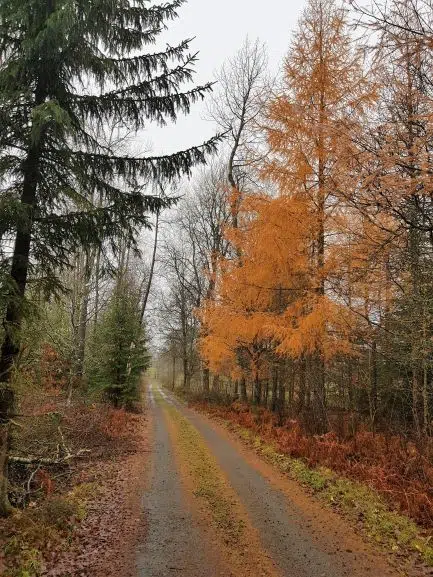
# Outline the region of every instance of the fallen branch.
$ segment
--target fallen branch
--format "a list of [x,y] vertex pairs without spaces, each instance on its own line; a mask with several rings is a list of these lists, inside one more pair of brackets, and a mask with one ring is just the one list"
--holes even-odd
[[59,425],[58,430],[61,441],[62,442],[57,445],[57,460],[61,460],[70,459],[72,456],[71,450],[67,447],[65,441],[63,433],[60,426]]
[[31,493],[31,484],[34,478],[39,471],[41,466],[39,463],[38,465],[31,474],[28,480],[27,485],[27,495],[30,495]]
[[86,449],[81,449],[75,454],[69,454],[62,458],[53,459],[33,456],[26,457],[14,456],[9,456],[9,462],[27,465],[60,465],[65,464],[72,460],[80,457],[91,452],[90,450]]

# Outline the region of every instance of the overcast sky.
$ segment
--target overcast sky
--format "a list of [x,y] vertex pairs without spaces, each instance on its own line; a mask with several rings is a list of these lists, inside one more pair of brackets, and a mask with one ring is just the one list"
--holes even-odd
[[[169,25],[170,29],[163,36],[162,40],[172,45],[185,38],[195,37],[191,50],[200,52],[196,78],[197,83],[204,83],[213,79],[216,71],[220,69],[224,62],[235,54],[247,36],[254,41],[257,37],[267,45],[271,72],[277,72],[288,49],[292,32],[307,0],[267,0],[259,2],[255,0],[190,0],[179,10],[179,18]],[[150,128],[144,138],[151,144],[153,153],[160,154],[171,153],[200,143],[210,137],[216,129],[205,118],[205,105],[196,104],[191,114],[185,118],[180,118],[175,126],[168,126],[162,129]]]

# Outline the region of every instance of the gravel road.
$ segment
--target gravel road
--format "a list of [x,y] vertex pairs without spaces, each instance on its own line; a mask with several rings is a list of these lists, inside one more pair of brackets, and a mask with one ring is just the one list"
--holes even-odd
[[149,407],[152,413],[154,451],[148,479],[148,488],[143,498],[143,505],[147,515],[147,539],[137,553],[138,577],[166,577],[172,575],[190,577],[221,577],[226,575],[224,569],[220,568],[220,560],[214,552],[212,543],[208,543],[206,537],[206,526],[199,517],[183,484],[176,466],[173,447],[171,445],[168,432],[161,407],[154,402],[151,391],[149,397]]
[[[147,513],[147,539],[138,553],[138,577],[165,577],[172,575],[187,577],[215,577],[231,575],[237,577],[236,571],[229,567],[215,536],[209,528],[209,521],[195,502],[191,488],[183,482],[176,459],[176,449],[168,431],[167,420],[163,408],[168,405],[177,410],[200,434],[245,511],[252,526],[258,534],[264,555],[272,560],[276,575],[284,577],[395,577],[399,574],[387,562],[384,556],[362,541],[345,521],[331,511],[326,510],[307,495],[294,483],[262,461],[226,430],[202,415],[190,409],[166,392],[155,386],[149,392],[149,408],[152,415],[154,434],[153,442],[154,454],[148,481],[148,490],[144,496],[144,506]],[[259,567],[253,576],[262,574]]]

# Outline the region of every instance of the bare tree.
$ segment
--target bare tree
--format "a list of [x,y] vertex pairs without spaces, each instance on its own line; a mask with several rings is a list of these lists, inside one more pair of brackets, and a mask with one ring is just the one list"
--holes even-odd
[[[238,217],[242,196],[253,173],[254,164],[257,160],[259,119],[268,94],[267,69],[267,57],[265,48],[259,41],[251,42],[247,39],[235,57],[224,66],[218,75],[219,87],[210,106],[210,115],[221,130],[229,135],[224,160],[211,165],[201,173],[180,204],[178,213],[172,224],[175,236],[169,242],[165,241],[163,249],[168,290],[171,296],[162,307],[170,321],[167,333],[172,340],[176,334],[181,339],[177,350],[181,350],[184,369],[184,387],[188,388],[191,375],[190,366],[197,354],[192,352],[191,343],[196,347],[199,334],[204,335],[207,327],[200,327],[195,312],[205,300],[215,299],[220,260],[232,250],[224,230],[230,226],[238,228]],[[206,394],[210,388],[210,374],[208,366],[202,366],[203,388]],[[173,327],[173,315],[167,315],[167,305],[178,314],[177,324]],[[190,330],[193,326],[195,334],[192,338]],[[214,386],[219,386],[216,379]],[[194,318],[194,322],[187,320]]]
[[[161,258],[164,278],[166,283],[165,294],[160,300],[160,306],[165,336],[164,350],[180,351],[184,370],[184,384],[187,385],[197,364],[198,357],[197,348],[198,339],[205,329],[201,326],[195,312],[206,299],[214,298],[220,258],[228,254],[229,243],[225,235],[225,228],[231,224],[231,214],[224,183],[226,172],[226,163],[214,163],[202,171],[192,186],[188,188],[169,227],[166,227],[161,248]],[[202,369],[203,384],[205,391],[209,391],[210,371],[205,365]],[[178,341],[174,347],[173,340]]]
[[178,243],[178,237],[165,240],[163,247],[163,264],[165,271],[166,289],[161,298],[160,309],[161,329],[172,342],[168,345],[180,351],[183,368],[183,389],[188,391],[191,385],[191,381],[197,363],[196,344],[198,333],[198,321],[194,314],[194,310],[197,302],[198,294],[193,270],[191,266],[190,255],[190,247],[185,243]]
[[247,168],[253,165],[259,137],[258,130],[258,121],[269,95],[269,82],[267,76],[267,68],[268,60],[265,46],[258,40],[252,42],[247,38],[238,53],[223,66],[217,78],[220,88],[215,94],[210,109],[210,114],[212,118],[222,130],[230,135],[228,143],[227,178],[230,189],[230,199],[233,227],[237,229],[239,208],[242,198],[242,191],[248,178]]
[[357,24],[378,31],[386,29],[389,33],[394,34],[408,33],[425,41],[427,46],[431,48],[433,44],[433,23],[431,17],[433,10],[433,0],[394,0],[390,2],[381,0],[374,0],[367,5],[356,0],[348,0],[358,17]]
[[[200,307],[203,301],[214,299],[220,259],[225,257],[228,253],[230,246],[225,234],[225,229],[231,222],[231,212],[224,186],[226,166],[222,163],[211,165],[205,172],[204,170],[180,208],[179,225],[185,232],[192,248],[191,255],[191,264],[197,288],[197,297],[196,308]],[[209,393],[210,385],[210,372],[206,364],[203,368],[203,388],[205,393]],[[201,326],[201,336],[205,334],[206,328]]]

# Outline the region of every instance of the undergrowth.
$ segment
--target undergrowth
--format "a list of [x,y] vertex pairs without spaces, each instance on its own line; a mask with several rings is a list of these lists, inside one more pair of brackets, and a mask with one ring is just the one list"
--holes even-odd
[[369,538],[395,552],[404,552],[410,550],[420,553],[423,559],[428,565],[433,566],[433,547],[429,545],[430,539],[424,536],[416,523],[407,517],[391,510],[377,492],[360,483],[340,477],[334,472],[324,467],[312,469],[302,459],[295,459],[278,452],[276,448],[264,442],[261,438],[250,431],[235,425],[230,428],[236,431],[240,437],[255,449],[262,457],[305,487],[309,489],[325,503],[337,509],[355,522],[361,522],[365,532]]
[[94,484],[87,483],[75,487],[69,494],[60,496],[53,496],[47,499],[37,508],[28,508],[22,511],[17,511],[14,516],[7,520],[1,528],[2,540],[5,544],[4,549],[5,560],[8,568],[5,573],[5,577],[39,577],[44,574],[46,558],[55,554],[56,550],[66,547],[71,539],[75,528],[87,515],[87,504],[89,500],[96,497],[98,489]]
[[[77,536],[77,530],[86,516],[89,501],[99,500],[98,477],[99,471],[103,464],[137,451],[138,442],[135,430],[140,416],[102,404],[78,398],[69,406],[62,391],[41,388],[20,397],[20,411],[21,415],[14,424],[12,444],[12,455],[18,458],[10,463],[10,499],[15,511],[10,518],[0,520],[0,540],[4,547],[4,558],[0,558],[0,573],[6,577],[38,577],[54,566],[59,555],[69,550]],[[18,460],[29,457],[35,462],[30,464]]]
[[306,435],[297,420],[283,419],[263,408],[252,407],[239,403],[225,406],[209,403],[194,403],[197,407],[235,423],[258,434],[264,440],[276,446],[278,451],[291,457],[303,459],[311,468],[323,466],[354,480],[367,484],[381,494],[390,506],[411,517],[416,523],[430,530],[433,526],[433,441],[426,441],[418,445],[400,436],[363,431],[342,440],[333,432],[319,436]]

